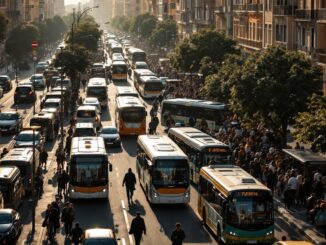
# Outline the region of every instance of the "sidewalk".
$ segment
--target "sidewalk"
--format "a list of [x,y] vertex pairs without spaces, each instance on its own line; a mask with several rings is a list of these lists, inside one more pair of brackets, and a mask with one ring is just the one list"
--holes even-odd
[[290,210],[286,209],[285,206],[281,200],[274,196],[274,209],[287,223],[293,227],[298,230],[311,242],[315,244],[324,245],[326,245],[326,241],[321,231],[307,221],[306,220],[306,210],[304,207],[300,207],[296,206]]

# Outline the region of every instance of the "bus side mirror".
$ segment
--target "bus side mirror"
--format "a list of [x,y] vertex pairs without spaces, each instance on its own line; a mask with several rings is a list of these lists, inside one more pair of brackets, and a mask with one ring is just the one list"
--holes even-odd
[[109,171],[112,172],[112,164],[109,164]]

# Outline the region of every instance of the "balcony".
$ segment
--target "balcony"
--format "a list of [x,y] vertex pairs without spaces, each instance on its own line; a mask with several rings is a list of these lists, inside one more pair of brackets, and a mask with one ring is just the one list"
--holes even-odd
[[233,5],[233,11],[240,12],[258,12],[263,10],[263,5],[261,4],[240,4],[236,5]]
[[309,20],[314,20],[316,19],[318,15],[318,11],[317,10],[313,10],[309,9],[310,10],[304,9],[298,9],[295,11],[295,15],[296,19],[300,20],[311,21]]
[[217,6],[219,7],[215,7],[214,13],[218,14],[222,14],[226,12],[226,6]]
[[297,6],[289,5],[277,5],[273,6],[273,14],[276,16],[291,16],[295,14],[295,10],[297,9]]
[[189,13],[184,12],[180,12],[176,14],[176,21],[180,24],[185,24],[189,23]]
[[236,41],[238,42],[238,45],[243,46],[251,47],[255,49],[260,49],[258,50],[262,49],[262,41],[256,40],[252,40],[240,37],[236,37]]
[[319,9],[318,12],[318,20],[320,20],[325,21],[326,19],[326,9]]
[[324,49],[316,49],[315,52],[315,57],[317,62],[320,63],[325,64],[326,66],[326,50]]

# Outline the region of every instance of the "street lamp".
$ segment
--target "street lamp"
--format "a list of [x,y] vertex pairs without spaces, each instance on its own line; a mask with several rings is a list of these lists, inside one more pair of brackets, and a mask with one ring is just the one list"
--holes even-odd
[[37,99],[37,97],[35,93],[35,79],[36,69],[36,65],[37,57],[35,56],[33,56],[34,72],[33,70],[34,74],[32,82],[33,88],[33,92],[36,98],[34,101],[33,106],[33,114],[34,116],[36,112],[35,111],[35,106]]
[[[63,67],[61,64],[61,100],[60,117],[60,124],[61,132],[60,130],[61,138],[61,143],[63,144],[64,137],[63,134],[63,82],[64,76],[63,71]],[[60,46],[61,54],[61,59],[63,58],[62,56],[62,52],[64,47],[62,46]]]
[[85,8],[83,12],[77,14],[77,26],[79,24],[80,20],[84,14],[85,14],[89,11],[96,8],[100,8],[99,7],[97,4],[96,6]]
[[39,126],[30,126],[33,132],[33,158],[32,175],[32,233],[36,232],[35,231],[35,210],[36,206],[35,189],[35,172],[36,168],[35,163],[36,163],[35,158],[35,131],[39,129],[41,127]]

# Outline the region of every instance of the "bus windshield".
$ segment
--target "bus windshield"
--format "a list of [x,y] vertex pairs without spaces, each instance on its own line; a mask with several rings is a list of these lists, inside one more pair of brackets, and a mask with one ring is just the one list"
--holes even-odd
[[181,159],[172,159],[164,160],[160,159],[155,162],[155,166],[153,169],[153,184],[156,188],[165,187],[188,187],[189,183],[189,171],[188,164],[187,160]]
[[71,184],[81,186],[85,186],[87,187],[103,185],[107,184],[108,176],[107,161],[104,156],[94,156],[89,155],[85,156],[76,156],[72,159],[71,170]]
[[139,122],[143,121],[146,115],[144,108],[138,107],[140,108],[124,108],[121,113],[122,118],[124,122]]
[[145,52],[137,52],[135,53],[134,53],[132,58],[133,60],[133,62],[142,61],[146,61],[146,56]]
[[161,82],[147,82],[144,87],[145,90],[152,91],[161,91],[163,88],[163,86]]
[[87,96],[90,97],[102,98],[106,98],[107,94],[106,89],[106,87],[88,87],[87,92]]
[[222,148],[207,148],[208,151],[203,153],[203,164],[206,166],[210,164],[219,164],[223,165],[228,164],[233,164],[232,160],[232,153],[228,150],[230,149]]
[[114,65],[112,68],[112,73],[116,74],[127,73],[127,69],[126,65]]
[[264,193],[255,191],[242,191],[234,194],[231,198],[228,204],[227,213],[227,219],[229,224],[242,229],[250,229],[256,226],[260,228],[263,226],[269,227],[273,222],[273,202],[272,197],[268,193]]

